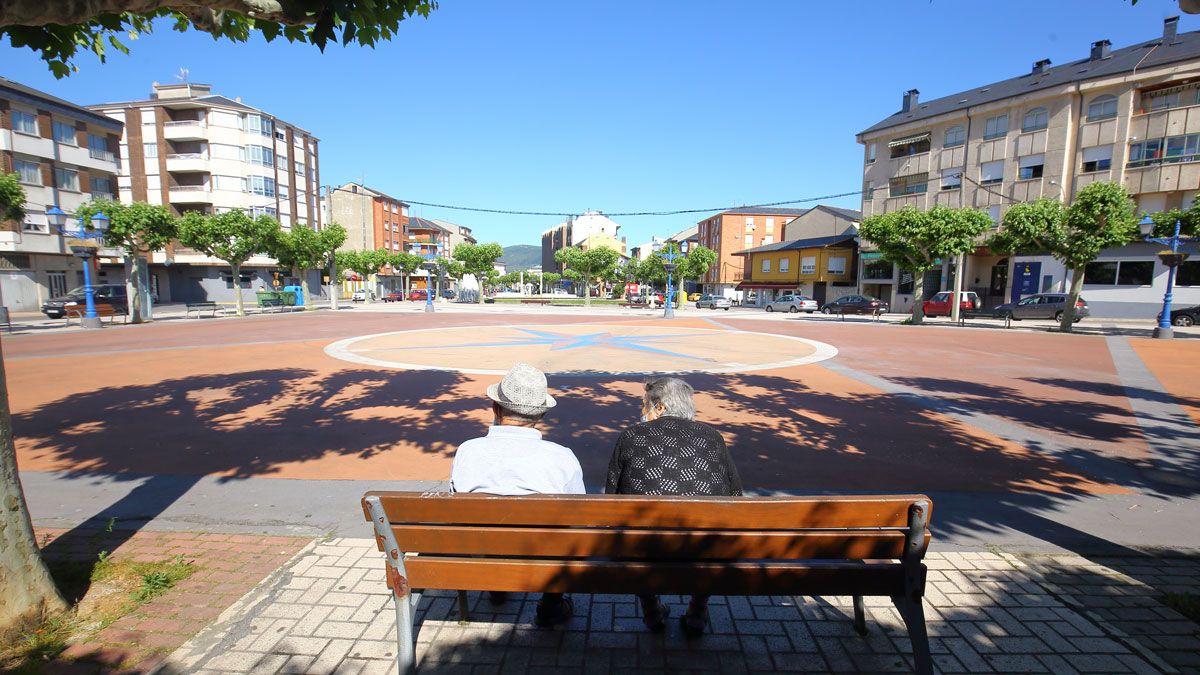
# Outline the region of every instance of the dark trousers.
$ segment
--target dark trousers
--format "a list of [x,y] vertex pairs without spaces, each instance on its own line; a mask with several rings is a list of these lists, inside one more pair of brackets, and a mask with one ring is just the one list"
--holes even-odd
[[[644,611],[648,608],[653,609],[657,609],[658,600],[658,596],[654,594],[639,594],[638,596]],[[691,598],[691,607],[699,611],[706,610],[711,595],[693,595]]]

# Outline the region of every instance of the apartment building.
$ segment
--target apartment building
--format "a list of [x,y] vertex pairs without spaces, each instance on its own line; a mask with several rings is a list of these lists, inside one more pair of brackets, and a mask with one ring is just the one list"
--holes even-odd
[[570,245],[573,223],[573,219],[569,219],[543,231],[541,241],[541,262],[542,269],[548,272],[561,273],[563,268],[554,257],[557,251]]
[[743,279],[743,259],[735,254],[745,250],[781,241],[785,225],[794,218],[805,213],[806,209],[763,208],[731,209],[698,222],[698,243],[717,253],[717,260],[701,280],[702,292],[742,300],[743,294],[736,288]]
[[[328,188],[322,200],[325,213],[322,218],[342,225],[348,233],[341,250],[373,250],[380,249],[391,252],[408,251],[407,230],[409,205],[380,191],[356,182],[349,182],[342,185]],[[361,288],[370,288],[377,296],[401,289],[401,276],[390,267],[386,267],[373,279],[364,279],[351,271],[342,271],[342,293],[348,295]]]
[[784,294],[797,293],[815,299],[820,305],[855,292],[855,272],[854,261],[857,248],[857,234],[853,231],[835,235],[788,240],[739,251],[734,254],[744,260],[744,275],[737,287],[737,291],[754,292],[753,306],[763,307]]
[[555,254],[558,250],[570,246],[599,247],[614,248],[624,257],[627,253],[627,242],[619,236],[620,225],[597,211],[587,211],[578,216],[574,216],[542,232],[542,269],[562,273],[562,267],[555,259]]
[[[238,209],[255,216],[263,214],[277,218],[285,229],[298,226],[320,229],[323,220],[319,202],[320,181],[318,139],[306,130],[233,98],[213,94],[211,85],[185,82],[173,84],[154,83],[148,99],[92,105],[88,108],[124,124],[125,132],[119,143],[123,161],[117,189],[123,202],[141,201],[169,206],[177,215],[193,211],[212,214]],[[235,285],[223,263],[177,245],[151,257],[152,269],[169,263],[170,289],[160,289],[160,299],[177,301],[232,299]],[[276,262],[265,255],[249,260],[238,283],[244,288],[269,286]]]
[[[1112,49],[1109,40],[1094,41],[1083,58],[1054,67],[1048,58],[1035,61],[1027,74],[924,102],[915,88],[903,96],[900,110],[856,135],[864,150],[862,214],[868,216],[908,206],[925,209],[937,204],[985,209],[997,223],[1009,205],[1047,196],[1070,202],[1082,187],[1097,180],[1121,183],[1135,198],[1141,213],[1191,205],[1200,186],[1200,32],[1178,33],[1178,17],[1166,19],[1161,36],[1126,48]],[[1156,258],[1157,247],[1140,243],[1105,252],[1085,273],[1084,293],[1094,316],[1154,317],[1165,289],[1167,270]],[[977,292],[989,307],[1014,297],[1042,291],[1063,290],[1070,281],[1061,265],[1046,256],[1002,256],[979,246],[964,262],[964,289]],[[878,294],[900,312],[912,307],[912,275],[879,260],[877,251],[862,254],[864,292]],[[1189,261],[1179,274],[1176,302],[1200,303],[1200,261]],[[954,260],[926,277],[925,292],[931,294],[952,284]]]
[[[115,198],[121,164],[120,142],[122,123],[66,101],[0,77],[0,171],[17,174],[26,194],[24,222],[0,222],[0,305],[15,311],[36,311],[46,298],[61,295],[83,283],[83,260],[72,255],[68,242],[47,224],[46,209],[55,204],[71,215],[79,205],[94,198]],[[93,260],[96,281],[115,283],[97,264],[103,261],[120,263],[119,252],[101,249],[101,258]]]
[[[418,217],[409,217],[406,231],[408,250],[424,256],[431,255],[444,258],[448,258],[453,254],[450,246],[452,233],[450,229],[442,226],[431,220]],[[429,288],[429,274],[427,270],[421,269],[414,275],[413,288]]]

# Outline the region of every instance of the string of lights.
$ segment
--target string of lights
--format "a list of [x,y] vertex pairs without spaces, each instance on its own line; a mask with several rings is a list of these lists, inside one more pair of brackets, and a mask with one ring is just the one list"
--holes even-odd
[[[805,198],[753,204],[730,205],[710,208],[696,208],[655,211],[603,212],[605,216],[619,217],[642,216],[670,216],[701,213],[709,213],[748,208],[767,208],[861,195],[861,189],[847,192]],[[405,204],[464,211],[510,215],[551,216],[571,217],[580,213],[537,211],[501,209],[442,204],[406,199],[401,199]]]

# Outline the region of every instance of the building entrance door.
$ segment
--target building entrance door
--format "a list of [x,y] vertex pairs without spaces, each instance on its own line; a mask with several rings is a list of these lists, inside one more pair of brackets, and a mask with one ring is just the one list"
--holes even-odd
[[827,282],[815,282],[813,285],[813,299],[820,305],[826,304],[827,299]]
[[66,271],[47,272],[48,287],[49,291],[49,297],[59,297],[65,295],[68,290],[66,286]]

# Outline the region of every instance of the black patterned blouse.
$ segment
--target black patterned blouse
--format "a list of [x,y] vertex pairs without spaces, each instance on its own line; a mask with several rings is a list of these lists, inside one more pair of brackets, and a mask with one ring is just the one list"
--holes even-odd
[[613,494],[742,496],[742,484],[722,436],[714,429],[702,423],[677,417],[663,416],[654,420],[637,424],[623,432],[619,438],[610,461],[605,493]]

